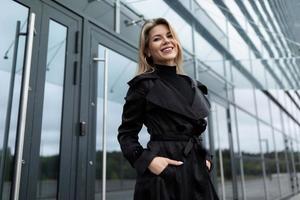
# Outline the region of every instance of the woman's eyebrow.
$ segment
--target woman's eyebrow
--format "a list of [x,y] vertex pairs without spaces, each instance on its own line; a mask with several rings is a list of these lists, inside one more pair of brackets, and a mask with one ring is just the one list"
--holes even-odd
[[[157,34],[155,35],[154,35],[150,38],[153,38],[157,36],[161,36],[163,34]],[[168,35],[172,33],[170,31],[165,34]]]
[[161,34],[157,34],[155,35],[154,35],[150,38],[153,38],[157,36],[161,36]]

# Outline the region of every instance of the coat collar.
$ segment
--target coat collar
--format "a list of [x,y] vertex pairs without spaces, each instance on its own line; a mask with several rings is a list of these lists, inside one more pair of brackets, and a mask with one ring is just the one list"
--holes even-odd
[[206,86],[197,81],[197,82],[188,76],[184,75],[179,75],[181,76],[188,77],[189,80],[194,93],[192,104],[190,105],[187,100],[176,88],[169,84],[161,80],[157,74],[155,70],[154,72],[141,74],[142,75],[137,76],[127,83],[131,86],[144,79],[153,79],[153,84],[149,90],[146,96],[146,100],[158,106],[168,110],[184,116],[194,120],[198,120],[198,119],[207,117],[209,113],[209,109],[210,107],[209,103],[207,99],[204,95],[207,90],[205,91]]

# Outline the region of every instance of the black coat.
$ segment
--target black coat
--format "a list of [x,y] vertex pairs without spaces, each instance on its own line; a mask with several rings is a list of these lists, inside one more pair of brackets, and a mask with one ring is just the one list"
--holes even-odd
[[[208,159],[208,153],[202,146],[198,136],[206,129],[206,121],[204,118],[208,116],[210,105],[205,95],[208,92],[206,86],[184,75],[179,75],[189,79],[190,85],[194,92],[194,96],[191,106],[184,96],[170,84],[164,81],[158,76],[156,71],[149,73],[145,73],[137,76],[128,82],[130,87],[125,98],[126,101],[123,108],[122,122],[118,130],[118,138],[123,154],[130,163],[137,171],[137,178],[134,196],[134,200],[187,200],[218,199],[209,177],[209,172],[205,164],[205,159]],[[167,166],[160,175],[156,175],[150,172],[148,168],[150,163],[155,156],[161,156],[185,162],[179,166]],[[151,139],[145,149],[141,146],[138,140],[138,134],[144,124],[147,128],[147,132],[151,135]]]

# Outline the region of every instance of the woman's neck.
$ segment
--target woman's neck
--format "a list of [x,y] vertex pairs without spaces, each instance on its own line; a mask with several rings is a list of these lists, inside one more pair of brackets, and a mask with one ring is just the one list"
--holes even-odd
[[155,67],[158,73],[159,74],[164,76],[165,75],[176,75],[176,67],[175,65],[171,66],[172,65],[167,65],[155,64]]

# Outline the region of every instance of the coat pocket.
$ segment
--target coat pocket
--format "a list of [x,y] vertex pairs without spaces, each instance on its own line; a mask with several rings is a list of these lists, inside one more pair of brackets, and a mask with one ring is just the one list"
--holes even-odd
[[168,182],[171,182],[176,181],[176,168],[177,166],[168,165],[158,176],[159,176],[164,180]]

